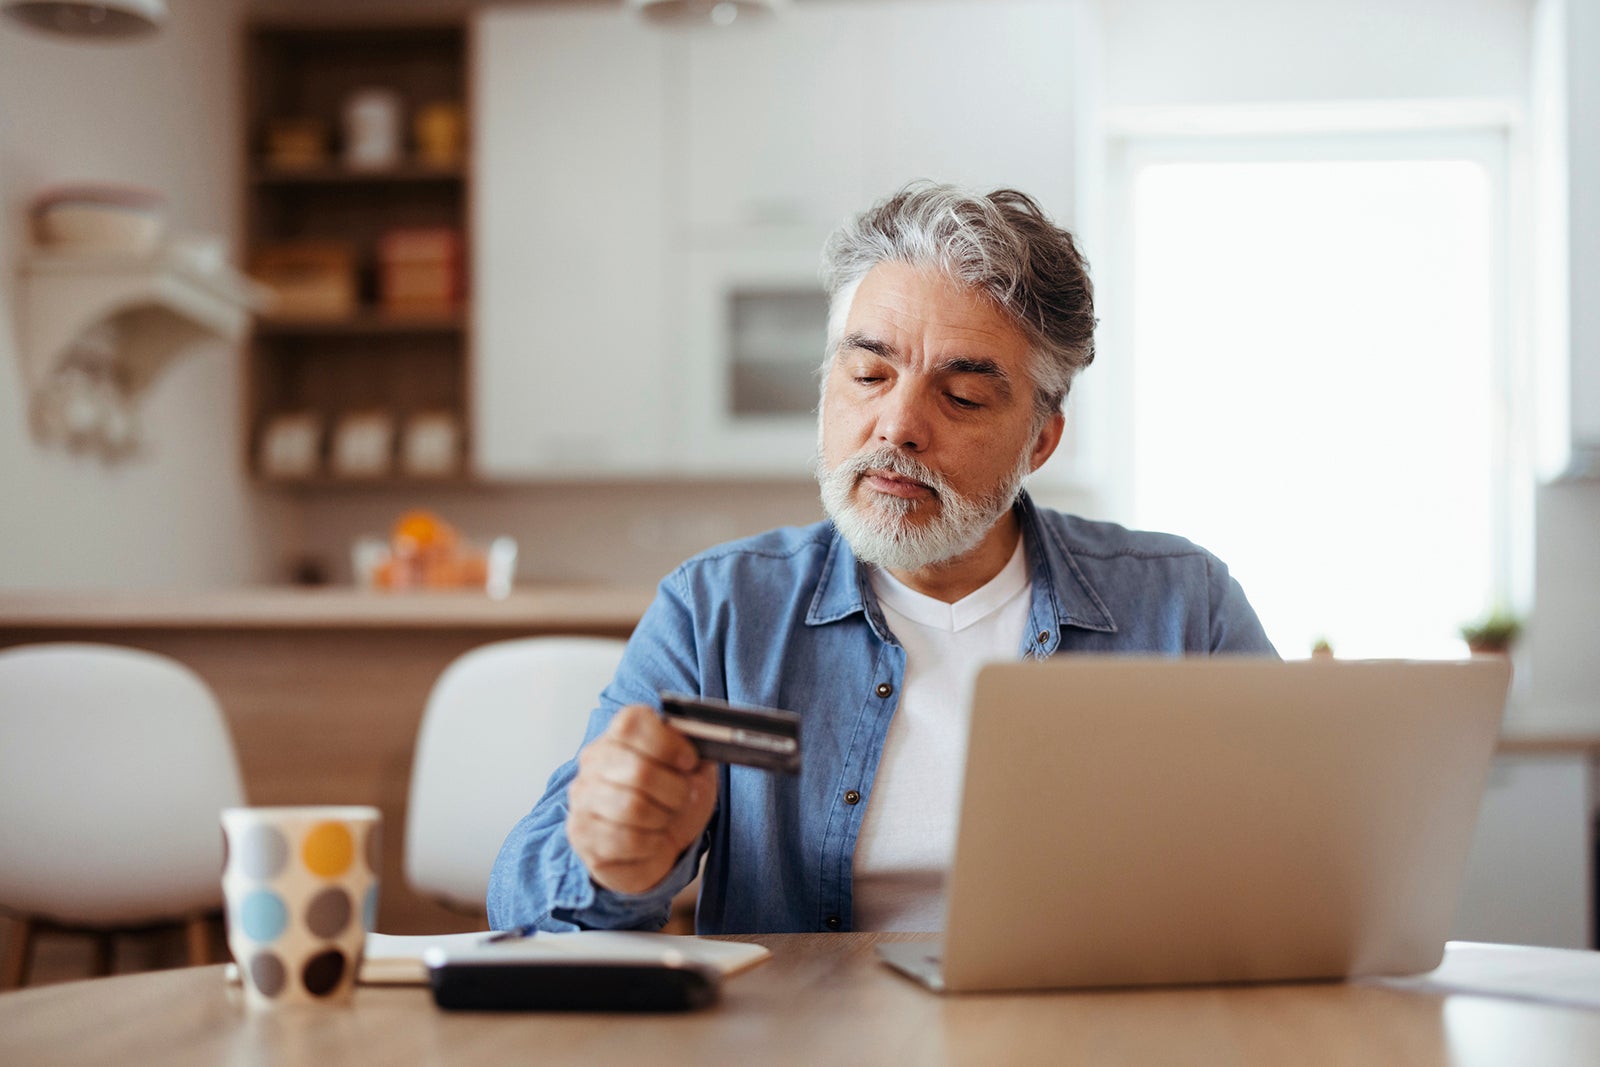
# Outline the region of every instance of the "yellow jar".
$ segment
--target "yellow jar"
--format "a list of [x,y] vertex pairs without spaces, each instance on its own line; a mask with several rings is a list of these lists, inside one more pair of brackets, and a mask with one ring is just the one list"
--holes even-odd
[[444,167],[459,165],[462,160],[464,136],[464,115],[460,104],[441,102],[427,105],[419,110],[414,119],[415,140],[419,160],[425,164]]

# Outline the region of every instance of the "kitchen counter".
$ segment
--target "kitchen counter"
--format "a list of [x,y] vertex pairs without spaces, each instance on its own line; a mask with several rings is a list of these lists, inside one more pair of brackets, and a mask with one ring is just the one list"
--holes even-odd
[[341,588],[246,587],[234,590],[178,591],[17,591],[0,593],[0,628],[54,630],[86,628],[125,628],[148,630],[188,627],[285,628],[341,629],[379,627],[418,629],[465,628],[520,629],[532,632],[596,633],[627,637],[655,593],[648,587],[542,586],[519,589],[500,601],[470,592],[380,592]]

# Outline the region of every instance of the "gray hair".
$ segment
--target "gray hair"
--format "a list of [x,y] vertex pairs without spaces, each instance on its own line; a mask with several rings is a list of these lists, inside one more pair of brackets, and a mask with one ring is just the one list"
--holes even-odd
[[845,223],[829,237],[823,252],[822,280],[830,299],[825,367],[837,353],[852,300],[863,278],[878,263],[888,261],[935,269],[988,295],[1021,328],[1033,351],[1036,420],[1041,425],[1062,406],[1074,376],[1094,359],[1093,293],[1086,263],[1069,232],[1052,224],[1035,201],[1021,192],[1005,188],[981,196],[953,186],[918,180]]

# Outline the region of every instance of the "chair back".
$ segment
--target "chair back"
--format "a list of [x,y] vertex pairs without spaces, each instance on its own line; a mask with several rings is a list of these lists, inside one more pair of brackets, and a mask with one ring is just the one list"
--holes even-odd
[[411,777],[404,860],[405,877],[413,889],[458,909],[477,911],[483,909],[492,865],[511,827],[532,809],[553,771],[576,754],[599,694],[612,679],[626,644],[622,640],[585,637],[537,637],[495,642],[464,654],[447,667],[431,691],[418,735]]
[[17,646],[0,652],[0,907],[67,925],[110,927],[167,921],[220,905],[222,850],[219,810],[245,802],[234,746],[218,702],[205,682],[184,664],[151,652],[107,645],[65,642]]

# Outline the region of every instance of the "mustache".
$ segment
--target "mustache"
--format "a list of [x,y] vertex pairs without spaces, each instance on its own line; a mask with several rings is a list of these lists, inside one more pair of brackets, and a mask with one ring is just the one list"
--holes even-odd
[[870,472],[884,471],[899,477],[913,479],[928,487],[938,497],[944,496],[947,490],[945,481],[941,475],[894,446],[885,445],[859,452],[843,461],[828,474],[834,477],[847,477],[852,484]]

